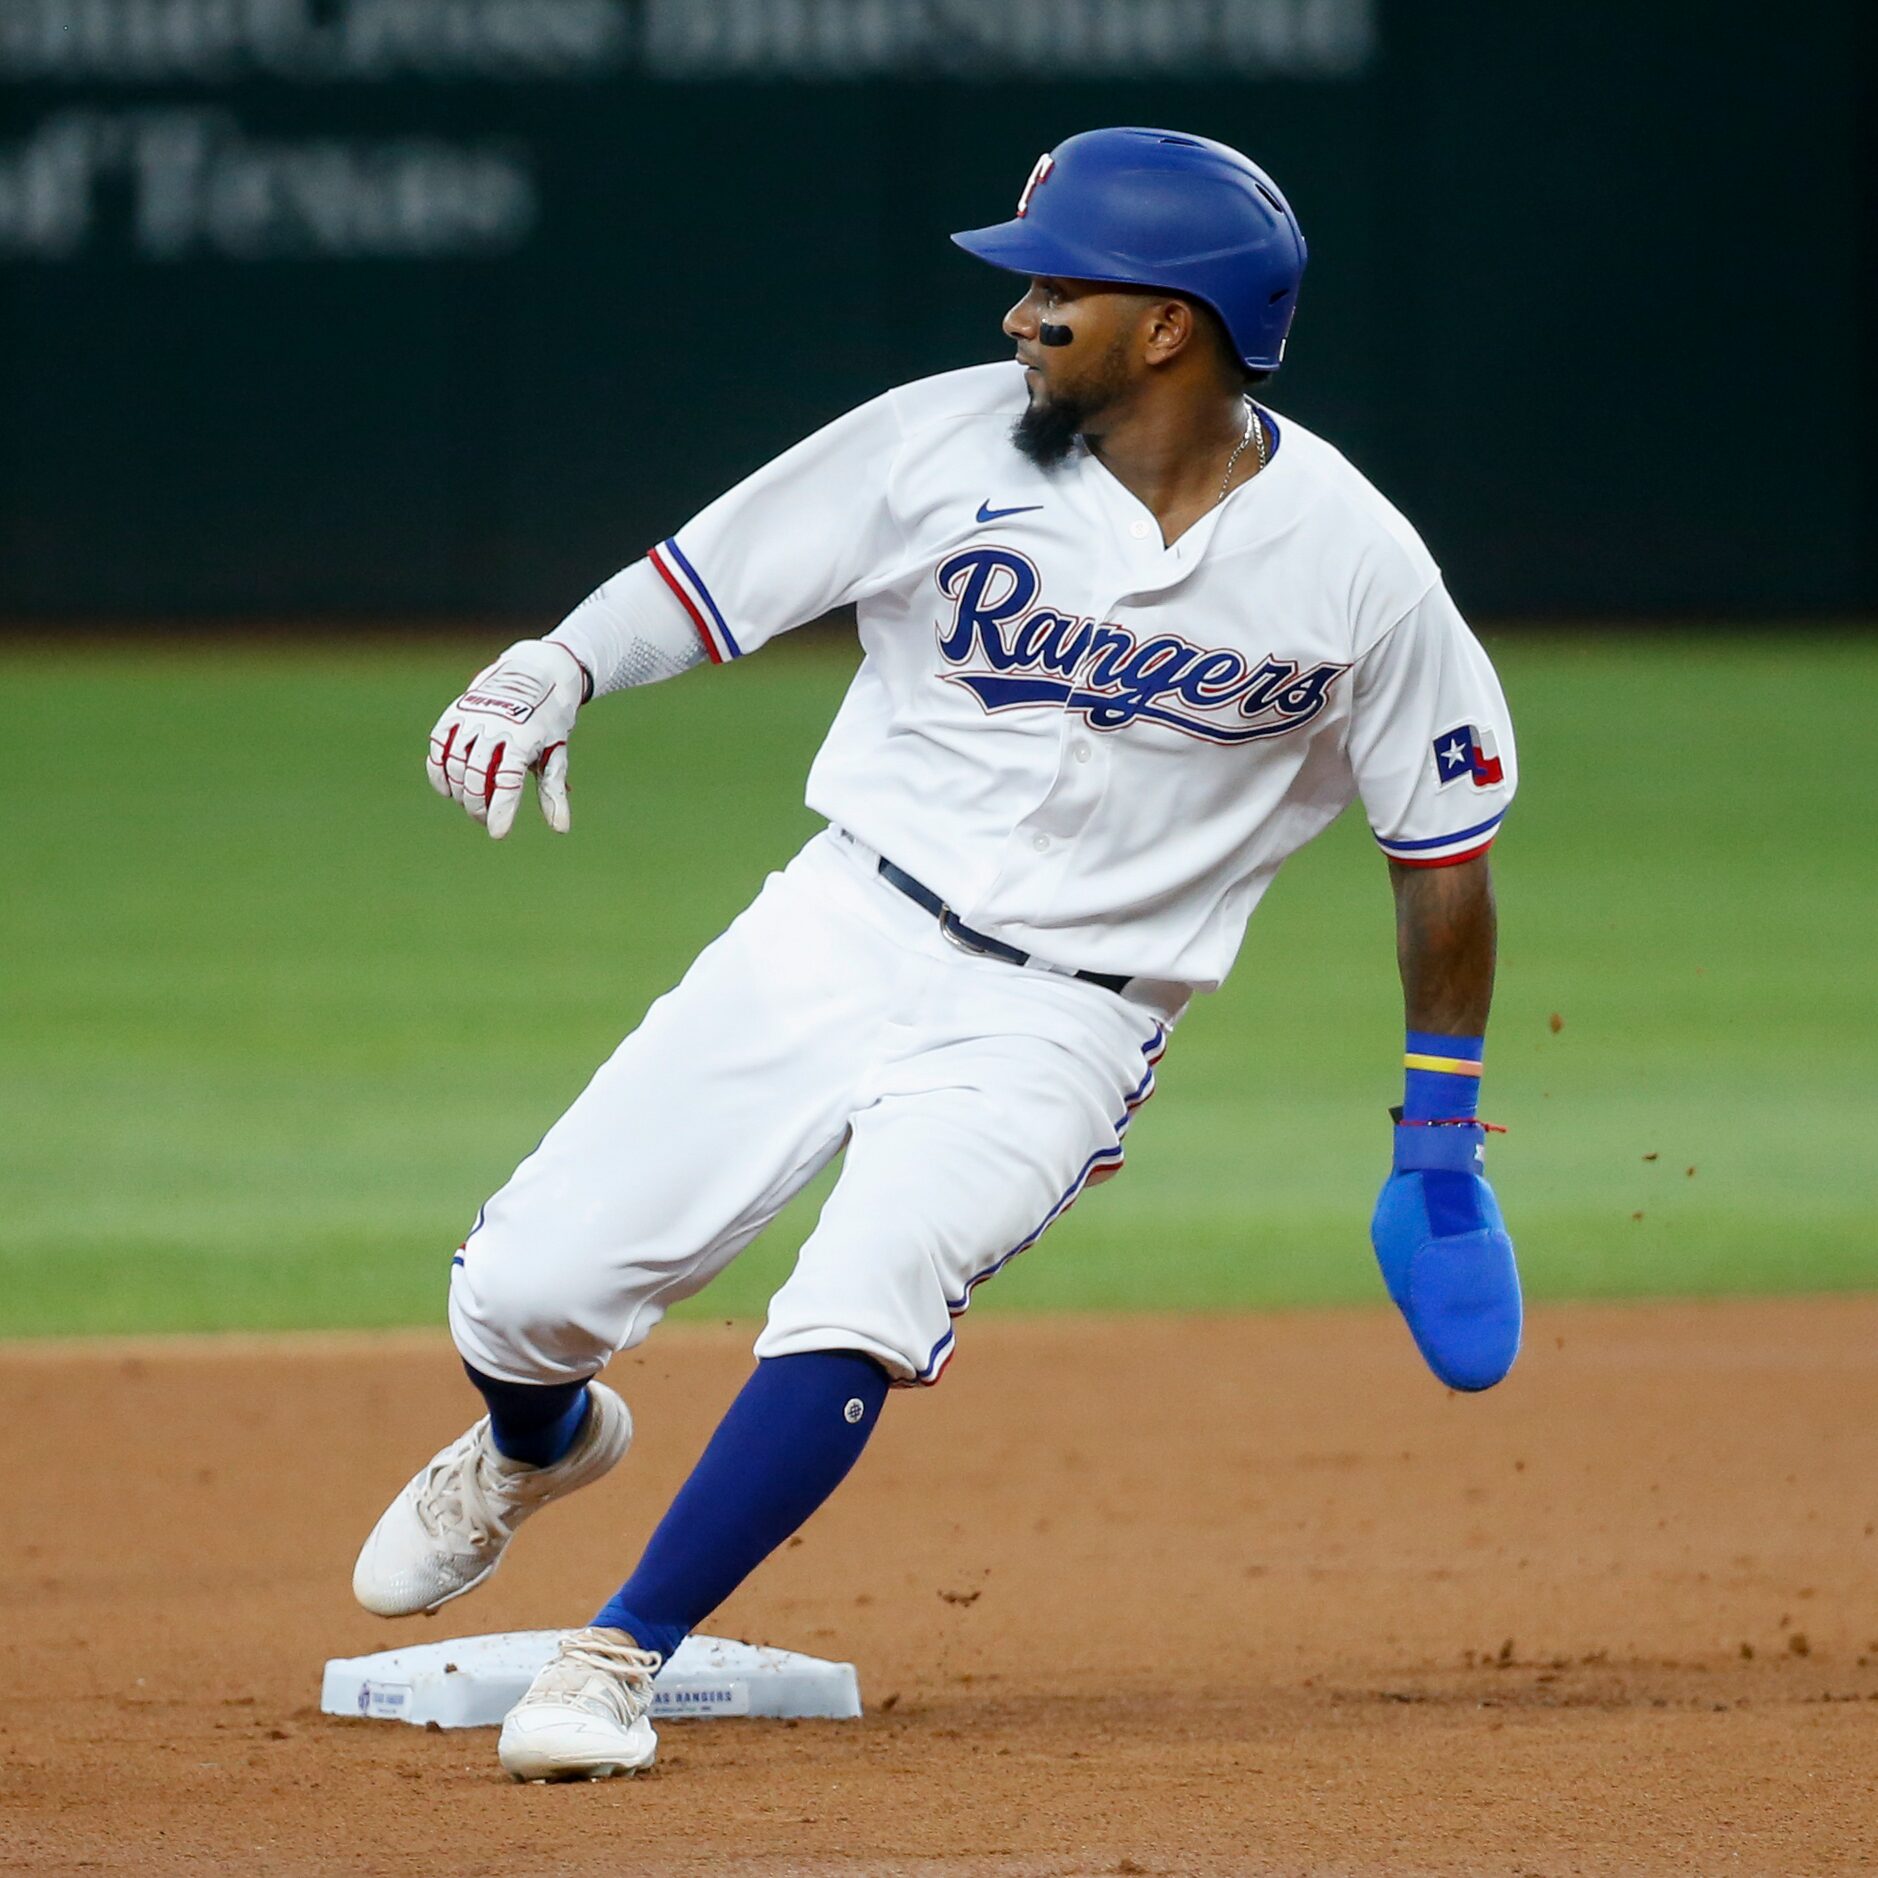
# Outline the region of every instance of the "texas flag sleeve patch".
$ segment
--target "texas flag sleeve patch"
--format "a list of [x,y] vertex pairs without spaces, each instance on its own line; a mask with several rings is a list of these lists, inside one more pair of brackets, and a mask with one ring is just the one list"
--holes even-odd
[[1475,787],[1488,787],[1504,782],[1504,770],[1492,731],[1472,724],[1463,724],[1443,733],[1434,740],[1432,748],[1439,788],[1444,788],[1464,780],[1471,781]]

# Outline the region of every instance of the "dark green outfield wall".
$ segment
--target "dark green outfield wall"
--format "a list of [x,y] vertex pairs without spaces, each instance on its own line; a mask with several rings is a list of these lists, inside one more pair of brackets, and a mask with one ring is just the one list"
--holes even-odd
[[0,618],[551,615],[776,448],[890,382],[1000,354],[1005,282],[949,247],[948,230],[1003,216],[1039,149],[1097,122],[1166,122],[1235,141],[1271,167],[1298,206],[1315,253],[1276,403],[1342,442],[1424,529],[1464,603],[1479,613],[1847,613],[1878,610],[1872,473],[1875,171],[1869,8],[1850,1],[1754,10],[1681,0],[1549,6],[1441,0],[177,0],[0,0]]

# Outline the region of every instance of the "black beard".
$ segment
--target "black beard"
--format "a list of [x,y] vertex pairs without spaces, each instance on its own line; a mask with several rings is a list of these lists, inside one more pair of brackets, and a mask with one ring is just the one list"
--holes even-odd
[[1086,432],[1089,423],[1124,397],[1128,384],[1127,341],[1123,335],[1115,336],[1098,372],[1077,392],[1032,401],[1013,426],[1010,437],[1015,448],[1038,468],[1048,471],[1062,464],[1070,455],[1078,438]]
[[1013,446],[1035,466],[1046,471],[1056,468],[1070,456],[1086,421],[1093,414],[1083,401],[1052,398],[1032,402],[1014,423],[1010,435]]

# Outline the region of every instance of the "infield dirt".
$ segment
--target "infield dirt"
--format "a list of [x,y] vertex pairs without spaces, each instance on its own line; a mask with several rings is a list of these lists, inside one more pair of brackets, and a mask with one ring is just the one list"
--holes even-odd
[[583,1622],[623,1572],[748,1366],[749,1328],[671,1329],[612,1369],[639,1419],[636,1452],[606,1484],[539,1518],[490,1586],[429,1622],[380,1624],[350,1603],[353,1551],[386,1500],[473,1407],[443,1334],[9,1346],[0,1350],[8,1515],[1,1540],[0,1869],[38,1873],[655,1874],[1296,1874],[1839,1873],[1878,1863],[1878,1298],[1535,1310],[1516,1377],[1488,1398],[1454,1398],[1425,1376],[1394,1319],[1376,1311],[1194,1319],[973,1319],[941,1388],[892,1398],[878,1438],[841,1494],[708,1628],[856,1661],[868,1713],[862,1722],[673,1724],[653,1776],[590,1787],[516,1788],[498,1773],[490,1730],[446,1734],[317,1713],[322,1660],[415,1639]]

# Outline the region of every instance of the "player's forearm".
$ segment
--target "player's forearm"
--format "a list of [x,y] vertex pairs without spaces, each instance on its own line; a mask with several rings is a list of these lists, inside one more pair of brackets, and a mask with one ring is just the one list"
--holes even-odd
[[1492,994],[1496,953],[1497,921],[1487,855],[1452,866],[1420,868],[1391,864],[1390,873],[1395,898],[1398,958],[1408,1030],[1477,1038],[1485,1033]]
[[649,562],[641,559],[592,592],[547,638],[567,648],[592,676],[594,696],[675,676],[706,661],[707,654],[688,616],[659,579]]
[[1512,1243],[1484,1172],[1486,1136],[1493,1126],[1478,1119],[1486,1028],[1494,975],[1496,918],[1487,858],[1483,855],[1446,867],[1391,866],[1407,1024],[1403,1101],[1395,1114],[1392,1166],[1372,1220],[1371,1237],[1389,1290],[1431,1369],[1449,1387],[1470,1392],[1492,1387],[1507,1375],[1519,1350],[1523,1312]]

